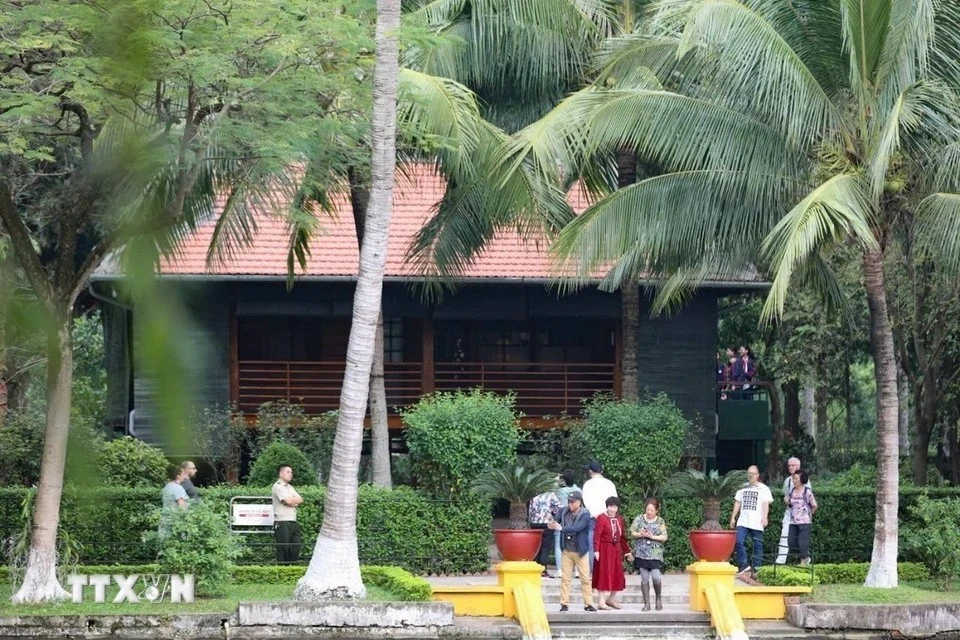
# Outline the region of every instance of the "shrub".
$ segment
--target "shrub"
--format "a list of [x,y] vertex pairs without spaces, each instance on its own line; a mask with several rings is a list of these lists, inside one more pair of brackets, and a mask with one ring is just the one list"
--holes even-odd
[[[406,487],[388,490],[362,485],[358,497],[358,540],[361,563],[373,565],[396,565],[415,573],[472,573],[488,569],[488,552],[492,530],[489,501],[468,495],[454,502],[433,500]],[[79,561],[85,564],[116,563],[144,564],[156,561],[156,553],[142,542],[142,533],[157,532],[160,489],[106,487],[80,491],[70,487],[65,491],[60,526],[82,545]],[[323,514],[324,488],[306,486],[298,489],[305,501],[297,511],[304,537],[303,558],[307,560],[312,552]],[[21,488],[0,488],[0,540],[20,530],[20,505],[26,490]],[[258,564],[274,563],[275,553],[272,536],[269,532],[242,536],[243,556],[237,559],[237,563]],[[238,487],[201,488],[202,502],[227,518],[230,499],[236,496],[269,495],[266,488]]]
[[196,592],[200,595],[211,596],[223,595],[232,580],[233,562],[241,553],[240,542],[237,535],[230,532],[228,523],[224,514],[205,502],[201,501],[191,505],[187,510],[174,509],[163,514],[165,534],[151,533],[144,537],[155,539],[158,549],[157,562],[160,573],[179,574],[192,573],[195,577]]
[[417,404],[401,413],[407,426],[406,438],[414,474],[423,488],[434,495],[445,497],[456,497],[465,493],[473,479],[486,470],[505,466],[514,460],[520,439],[513,396],[500,396],[477,389],[466,392],[440,393],[422,398]]
[[293,483],[297,485],[316,485],[316,471],[302,451],[293,445],[282,441],[275,441],[264,449],[256,459],[251,467],[248,479],[248,486],[263,487],[270,486],[276,482],[278,475],[278,467],[282,464],[291,465],[293,472]]
[[162,488],[167,481],[166,470],[168,463],[162,451],[130,436],[125,436],[107,442],[101,446],[96,455],[96,466],[105,484],[117,486],[152,487]]
[[376,585],[388,591],[400,601],[430,601],[432,597],[432,589],[430,583],[424,579],[413,575],[401,568],[392,566],[361,566],[361,577],[365,583]]
[[625,487],[638,493],[630,499],[639,499],[655,494],[657,490],[678,467],[690,425],[676,406],[664,393],[647,397],[637,403],[617,402],[602,398],[587,403],[584,410],[586,421],[584,436],[593,456],[603,464],[604,474],[617,484],[619,493],[628,496],[619,487]]
[[942,588],[949,589],[954,581],[960,574],[960,509],[960,499],[932,500],[922,494],[910,509],[910,513],[916,520],[916,524],[905,527],[903,531],[904,547],[916,553]]
[[0,428],[0,485],[11,485],[30,486],[38,482],[44,429],[44,415],[35,411],[11,411],[6,414],[4,421]]
[[[758,578],[763,584],[771,586],[811,586],[811,575],[813,575],[813,585],[828,584],[861,584],[865,581],[869,568],[869,563],[845,563],[827,564],[814,564],[809,567],[785,566],[763,566],[758,569]],[[899,580],[910,582],[928,580],[931,574],[923,564],[912,562],[899,562],[898,567]]]
[[293,445],[303,452],[314,468],[322,474],[328,473],[337,419],[337,412],[329,412],[319,416],[309,416],[301,406],[284,401],[263,403],[258,409],[256,427],[252,429],[243,423],[242,428],[245,435],[247,448],[252,458],[257,458],[265,448],[275,442],[280,441]]

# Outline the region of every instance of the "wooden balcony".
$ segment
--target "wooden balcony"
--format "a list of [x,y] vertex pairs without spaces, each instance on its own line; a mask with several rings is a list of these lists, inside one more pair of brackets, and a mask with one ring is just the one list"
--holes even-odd
[[[431,363],[434,376],[424,375],[430,369],[418,362],[385,363],[385,384],[388,404],[391,411],[414,403],[428,390],[449,391],[479,387],[498,393],[514,392],[518,410],[530,416],[555,416],[562,413],[575,414],[579,412],[581,401],[598,393],[616,393],[615,365],[611,363],[570,364],[558,363],[510,363],[442,362]],[[235,382],[234,398],[241,411],[252,415],[264,402],[284,400],[303,406],[308,413],[320,413],[338,408],[344,366],[343,362],[240,361]]]

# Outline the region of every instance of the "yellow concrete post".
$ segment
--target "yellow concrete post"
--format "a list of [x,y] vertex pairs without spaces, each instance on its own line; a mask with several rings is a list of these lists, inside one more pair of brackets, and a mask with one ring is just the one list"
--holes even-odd
[[685,568],[689,576],[689,600],[691,610],[705,612],[709,610],[704,590],[711,585],[727,586],[732,592],[737,571],[736,567],[726,562],[715,562],[697,561]]
[[531,585],[538,594],[542,591],[542,574],[544,566],[532,561],[522,562],[511,561],[499,563],[496,567],[498,578],[498,586],[505,588],[504,599],[504,616],[517,618],[517,610],[513,589],[520,585]]

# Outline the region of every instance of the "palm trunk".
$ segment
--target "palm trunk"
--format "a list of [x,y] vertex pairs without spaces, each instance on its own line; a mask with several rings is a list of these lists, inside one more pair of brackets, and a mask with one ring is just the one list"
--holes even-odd
[[640,301],[639,286],[632,284],[628,284],[621,288],[621,329],[622,339],[621,362],[621,400],[628,402],[637,402],[639,398],[639,389],[640,385],[639,376],[639,305]]
[[893,334],[888,314],[882,251],[868,249],[863,256],[864,283],[870,315],[871,343],[874,357],[877,392],[877,470],[875,527],[871,563],[865,583],[866,587],[891,588],[898,586],[897,565],[898,546],[899,470],[898,397],[896,363],[894,355]]
[[936,424],[937,412],[937,395],[934,387],[937,383],[931,370],[924,375],[922,385],[918,385],[915,393],[913,410],[915,429],[912,456],[912,475],[915,486],[923,486],[927,484],[928,454],[929,447]]
[[371,424],[372,458],[372,485],[380,487],[390,489],[392,485],[390,453],[390,439],[386,398],[384,372],[384,351],[383,316],[381,311],[377,322],[373,361],[371,370],[369,388],[369,408]]
[[[369,389],[369,411],[371,426],[372,461],[372,483],[377,487],[392,488],[388,418],[388,413],[384,380],[384,357],[383,316],[381,308],[377,323],[374,357],[372,365]],[[366,179],[361,177],[355,167],[349,167],[348,172],[351,200],[358,246],[362,247],[367,213],[369,206],[370,194]]]
[[[621,329],[622,339],[621,362],[621,400],[628,402],[639,402],[639,331],[640,299],[639,286],[632,281],[621,287]],[[623,188],[635,183],[637,179],[637,156],[632,150],[622,149],[617,152],[617,176],[618,188]]]
[[360,574],[356,525],[359,468],[371,370],[374,357],[377,321],[381,310],[383,273],[385,265],[396,161],[396,130],[400,8],[400,0],[378,0],[375,39],[375,59],[373,97],[371,187],[361,251],[337,429],[332,452],[331,469],[325,499],[323,522],[306,575],[298,583],[294,596],[301,601],[333,598],[361,598],[366,592]]
[[39,482],[33,515],[31,543],[24,580],[18,591],[11,599],[15,604],[36,604],[65,600],[70,596],[58,582],[56,573],[57,563],[57,539],[67,448],[72,394],[73,358],[69,310],[61,310],[58,315],[54,331],[48,337],[48,379],[46,420]]

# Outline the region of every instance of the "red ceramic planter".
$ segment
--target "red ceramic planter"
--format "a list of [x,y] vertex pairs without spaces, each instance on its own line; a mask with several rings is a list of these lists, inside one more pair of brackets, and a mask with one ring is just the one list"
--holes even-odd
[[710,531],[706,530],[693,530],[688,533],[692,552],[697,559],[712,562],[724,562],[728,561],[735,547],[736,541],[736,530],[730,530]]
[[493,532],[496,545],[504,561],[530,561],[535,560],[539,550],[543,534],[542,530],[536,529],[519,530],[503,529],[495,529]]

